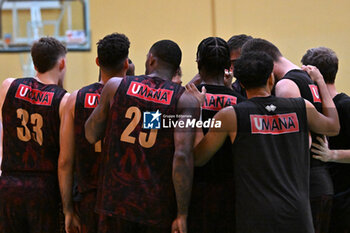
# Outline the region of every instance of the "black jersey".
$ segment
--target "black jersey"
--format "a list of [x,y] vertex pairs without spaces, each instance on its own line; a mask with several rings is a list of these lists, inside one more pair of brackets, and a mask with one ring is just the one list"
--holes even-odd
[[[231,143],[228,137],[224,144],[208,163],[202,167],[195,167],[191,200],[189,211],[189,232],[234,232],[234,195],[233,158],[231,152]],[[213,118],[216,113],[222,108],[235,105],[244,99],[235,91],[224,86],[202,84],[197,87],[200,91],[204,85],[207,91],[202,108],[202,120],[205,121]],[[203,127],[203,133],[206,134],[209,130]]]
[[[340,131],[338,135],[333,137],[329,137],[329,145],[330,149],[346,149],[346,150],[350,149],[350,121],[349,123],[350,115],[350,97],[343,93],[336,95],[333,99],[337,109],[339,117],[340,125],[341,126]],[[333,182],[334,186],[334,190],[336,195],[343,192],[350,191],[350,164],[330,163],[329,167]]]
[[309,173],[310,159],[308,151],[308,131],[305,104],[303,98],[289,99],[270,96],[268,97],[256,97],[234,106],[237,118],[237,135],[232,146],[234,158],[235,181],[236,187],[236,232],[243,233],[269,233],[273,232],[296,233],[313,233],[313,229],[309,199]]
[[48,173],[53,174],[56,178],[59,150],[59,130],[60,126],[59,109],[60,103],[66,92],[65,90],[56,85],[47,85],[40,82],[33,78],[23,78],[14,80],[10,86],[6,95],[2,109],[3,129],[3,152],[2,171],[6,174],[16,172],[27,172],[43,174]]
[[[194,178],[194,182],[211,182],[215,183],[221,180],[225,180],[232,179],[233,175],[233,171],[232,167],[233,159],[229,154],[231,154],[231,143],[229,138],[227,138],[224,144],[211,160],[204,166],[195,168]],[[228,106],[233,106],[243,101],[245,98],[243,97],[235,91],[224,86],[210,85],[206,84],[202,84],[197,87],[200,91],[204,85],[207,91],[205,98],[202,108],[202,120],[204,121],[213,118],[216,113],[221,109]],[[208,131],[208,128],[203,128],[203,132],[205,135]]]
[[77,181],[78,190],[82,193],[97,188],[98,170],[100,162],[102,141],[100,141],[92,145],[86,140],[85,133],[85,128],[84,126],[86,121],[93,111],[98,104],[100,99],[100,93],[102,92],[103,84],[99,83],[94,83],[82,88],[78,91],[76,100],[75,109],[74,125],[75,141],[75,166]]
[[[310,197],[317,197],[323,195],[333,195],[333,190],[332,181],[326,166],[324,162],[318,160],[311,157],[311,161],[310,180]],[[319,94],[317,85],[312,81],[307,72],[301,70],[295,69],[290,71],[285,74],[284,79],[289,79],[296,83],[299,89],[301,96],[305,99],[311,102],[319,112],[322,112],[322,106],[321,99]],[[313,142],[317,142],[316,136],[322,136],[311,132]]]

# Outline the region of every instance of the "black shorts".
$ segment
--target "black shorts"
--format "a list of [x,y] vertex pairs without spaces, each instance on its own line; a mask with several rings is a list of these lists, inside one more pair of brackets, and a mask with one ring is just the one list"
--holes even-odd
[[332,202],[332,196],[328,195],[324,195],[324,196],[314,198],[310,198],[311,211],[312,211],[313,224],[315,229],[315,233],[328,233],[329,231],[330,218],[331,214]]
[[222,233],[230,233],[235,232],[235,205],[234,184],[232,180],[231,182],[211,183],[199,183],[193,184],[193,187],[188,219],[188,233],[194,233],[198,232],[205,233],[219,232]]
[[350,190],[348,190],[348,191],[334,196],[332,210],[331,216],[330,231],[328,232],[335,233],[350,233]]

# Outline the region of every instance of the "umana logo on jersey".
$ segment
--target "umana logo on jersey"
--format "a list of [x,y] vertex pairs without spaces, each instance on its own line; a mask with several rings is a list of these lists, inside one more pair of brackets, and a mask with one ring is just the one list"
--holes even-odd
[[266,115],[250,115],[251,131],[252,134],[270,134],[274,135],[290,133],[299,132],[299,124],[298,119],[296,113],[288,113],[288,114]]
[[164,89],[155,89],[148,86],[142,83],[140,83],[132,81],[129,86],[127,93],[128,95],[136,97],[144,100],[162,104],[169,105],[171,101],[174,92],[172,90]]
[[205,98],[205,100],[204,104],[202,108],[208,110],[218,111],[223,108],[229,106],[236,105],[237,101],[237,99],[235,96],[219,94],[214,94],[206,93]]
[[49,92],[41,91],[37,89],[33,89],[29,86],[22,84],[20,84],[16,92],[15,96],[16,98],[24,100],[31,103],[32,104],[39,105],[50,106],[51,105],[54,94],[54,92]]
[[317,102],[321,103],[321,99],[319,94],[318,87],[315,85],[309,85],[309,87],[313,97],[313,102]]
[[94,93],[86,93],[84,101],[84,107],[87,108],[96,108],[99,103],[100,99],[100,94]]

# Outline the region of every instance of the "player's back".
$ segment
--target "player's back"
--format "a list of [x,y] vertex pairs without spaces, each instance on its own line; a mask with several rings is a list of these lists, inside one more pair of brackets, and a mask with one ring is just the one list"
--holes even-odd
[[[184,90],[181,86],[157,77],[140,76],[136,77],[127,77],[123,79],[116,92],[109,116],[103,153],[103,180],[98,196],[98,210],[102,213],[116,215],[127,220],[140,223],[162,226],[169,226],[176,214],[176,205],[172,180],[172,166],[174,151],[174,145],[173,128],[166,129],[161,127],[160,115],[164,116],[176,116],[177,108],[177,103]],[[146,129],[151,126],[154,129]]]
[[97,188],[98,171],[101,157],[101,149],[102,145],[101,141],[98,142],[92,145],[86,140],[85,133],[85,128],[84,126],[86,121],[99,102],[101,91],[102,93],[103,84],[99,83],[94,83],[80,89],[77,94],[76,102],[75,107],[74,122],[75,144],[75,168],[77,180],[77,184],[79,192],[82,193]]
[[[233,160],[232,156],[228,156],[231,152],[231,143],[228,137],[227,139],[222,147],[208,163],[202,167],[195,167],[194,182],[205,182],[216,183],[220,181],[228,180],[232,180],[233,174],[232,163],[233,165]],[[221,109],[228,106],[233,106],[243,101],[245,98],[241,96],[235,91],[224,86],[212,85],[205,84],[203,85],[199,85],[197,89],[201,90],[202,86],[205,86],[206,92],[205,100],[202,107],[202,120],[205,121],[209,119],[213,119],[215,114]],[[209,129],[207,128],[203,128],[203,133],[206,134]]]
[[[214,156],[202,167],[196,167],[194,173],[192,193],[189,214],[189,232],[212,232],[216,231],[223,232],[234,232],[234,184],[233,157],[231,154],[231,142],[228,137],[224,144]],[[204,85],[206,90],[205,100],[202,107],[202,121],[213,119],[215,114],[221,109],[242,102],[245,98],[233,90],[227,87],[216,85],[202,84],[197,87],[200,91]],[[208,132],[209,128],[202,128],[204,135]]]
[[[350,112],[350,97],[344,93],[340,93],[333,98],[335,104],[338,112],[340,125],[341,125],[340,131],[338,135],[333,137],[329,137],[329,148],[335,150],[346,149],[350,149],[350,140],[349,142],[350,134],[350,126],[349,122]],[[350,189],[350,164],[342,163],[327,163],[333,181],[335,194],[337,196],[341,196],[345,195],[346,196]]]
[[308,192],[309,188],[309,165],[308,142],[308,131],[305,104],[303,98],[293,99],[276,98],[271,96],[253,98],[234,106],[237,118],[237,135],[233,147],[236,190],[236,216],[237,232],[291,232],[295,233],[304,232],[309,233],[313,231]]
[[59,107],[62,99],[66,92],[65,90],[56,85],[47,85],[40,82],[33,78],[15,79],[9,88],[4,102],[2,111],[3,127],[3,156],[2,167],[3,175],[14,173],[28,172],[42,174],[48,173],[56,175],[59,150],[59,130],[60,126]]
[[[319,160],[315,159],[310,156],[311,160],[310,167],[311,165],[310,178],[310,198],[317,197],[323,195],[333,195],[333,187],[331,179],[325,163]],[[289,79],[296,83],[299,89],[301,96],[305,99],[311,102],[319,112],[322,112],[322,106],[321,99],[319,94],[317,85],[314,83],[306,72],[301,70],[292,70],[285,74],[284,79]],[[313,142],[317,142],[316,137],[321,135],[311,132]]]

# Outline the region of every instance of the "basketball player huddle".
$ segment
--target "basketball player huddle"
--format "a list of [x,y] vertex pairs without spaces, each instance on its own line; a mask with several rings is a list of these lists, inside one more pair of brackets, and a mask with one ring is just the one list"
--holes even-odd
[[[147,55],[145,75],[134,76],[134,66],[128,57],[130,41],[124,34],[114,33],[106,36],[98,42],[96,63],[100,70],[99,81],[68,94],[62,86],[66,71],[66,48],[62,43],[51,37],[41,38],[32,45],[31,53],[37,75],[33,77],[4,80],[0,90],[0,98],[2,129],[2,158],[0,184],[0,233],[54,233],[58,232],[107,233],[159,233],[217,233],[350,233],[350,164],[350,122],[350,97],[335,90],[335,79],[338,68],[338,58],[331,49],[323,47],[309,49],[302,58],[302,67],[293,64],[269,41],[245,35],[232,36],[227,42],[218,37],[209,37],[200,42],[197,51],[198,74],[185,87],[181,86],[181,48],[172,40],[161,40],[153,44]],[[186,122],[208,121],[220,122],[220,127],[183,127]],[[164,118],[176,122],[162,128]],[[60,220],[64,213],[64,228]]]

